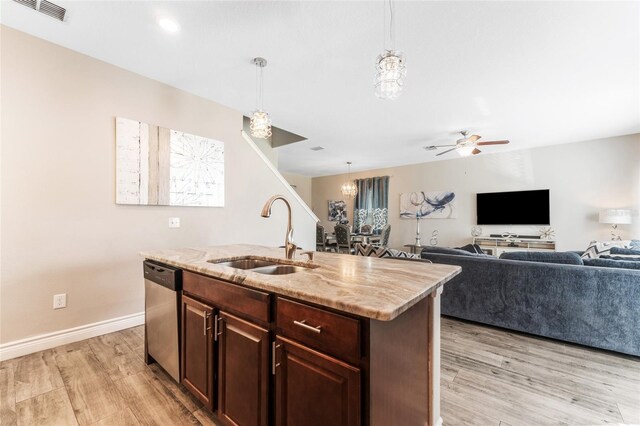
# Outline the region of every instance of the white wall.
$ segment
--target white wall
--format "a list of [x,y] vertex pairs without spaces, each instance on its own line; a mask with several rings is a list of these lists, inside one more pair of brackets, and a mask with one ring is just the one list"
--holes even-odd
[[296,174],[290,173],[281,172],[282,176],[286,179],[289,184],[294,187],[295,190],[310,208],[312,205],[312,179],[313,178]]
[[[3,26],[0,30],[2,59],[1,66],[1,225],[0,342],[3,343],[144,311],[141,260],[137,253],[148,249],[238,243],[253,243],[277,246],[283,241],[286,225],[286,208],[282,204],[274,205],[272,218],[260,218],[260,211],[266,199],[276,193],[286,194],[288,190],[241,136],[242,113]],[[225,141],[225,208],[122,206],[115,204],[115,116],[130,118]],[[315,221],[290,197],[293,204],[296,242],[312,250],[315,240]],[[67,292],[68,308],[52,311],[52,295]],[[168,217],[181,217],[181,229],[168,229]]]
[[278,165],[278,153],[277,149],[272,148],[270,142],[265,139],[255,138],[251,138],[259,149],[261,150],[276,169],[277,169]]
[[[475,193],[537,189],[550,189],[551,226],[555,231],[558,250],[577,250],[586,248],[591,239],[608,240],[610,227],[598,223],[598,212],[604,208],[633,208],[636,212],[633,225],[618,227],[624,238],[640,238],[640,219],[637,214],[640,198],[640,134],[627,136],[490,155],[490,148],[485,149],[486,153],[468,158],[460,158],[451,152],[452,160],[352,173],[352,179],[387,175],[391,176],[389,190],[389,214],[392,227],[390,246],[400,248],[405,243],[413,243],[415,236],[415,220],[399,219],[399,195],[404,192],[451,190],[456,192],[458,219],[426,219],[421,222],[422,245],[428,244],[431,231],[438,229],[440,246],[458,246],[471,242],[470,228],[475,225]],[[313,210],[326,227],[332,228],[334,224],[327,221],[327,202],[331,199],[343,199],[339,191],[340,185],[347,179],[346,175],[313,178]],[[509,231],[525,235],[537,235],[540,227],[482,226],[484,235]],[[350,222],[354,200],[348,200]]]

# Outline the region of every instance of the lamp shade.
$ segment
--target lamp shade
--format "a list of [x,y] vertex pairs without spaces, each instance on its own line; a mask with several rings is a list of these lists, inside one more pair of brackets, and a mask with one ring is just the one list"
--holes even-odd
[[599,217],[599,222],[605,224],[632,224],[632,214],[631,210],[619,209],[607,209],[600,211]]

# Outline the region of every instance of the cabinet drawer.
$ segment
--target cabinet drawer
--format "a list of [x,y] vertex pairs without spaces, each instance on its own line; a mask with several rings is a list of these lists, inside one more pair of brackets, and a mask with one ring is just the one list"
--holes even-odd
[[278,332],[284,336],[298,341],[310,347],[337,357],[355,364],[359,363],[361,355],[360,330],[361,326],[359,320],[278,297],[276,321]]
[[183,271],[183,291],[199,297],[220,308],[265,323],[270,322],[270,300],[271,296],[267,293],[246,288],[213,278],[185,271]]

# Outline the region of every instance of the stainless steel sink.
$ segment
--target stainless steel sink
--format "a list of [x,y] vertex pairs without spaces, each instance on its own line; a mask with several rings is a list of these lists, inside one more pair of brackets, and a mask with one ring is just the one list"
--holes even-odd
[[282,275],[294,273],[298,272],[303,271],[308,268],[298,266],[288,265],[273,265],[269,266],[266,266],[253,269],[252,272],[269,275]]
[[256,259],[237,259],[237,260],[218,262],[210,262],[229,267],[233,268],[246,270],[251,269],[262,267],[275,265],[274,262]]
[[233,268],[269,275],[281,275],[294,273],[318,267],[316,265],[312,264],[301,266],[303,265],[292,265],[290,261],[283,259],[270,259],[266,260],[255,256],[246,256],[233,259],[210,260],[207,262]]

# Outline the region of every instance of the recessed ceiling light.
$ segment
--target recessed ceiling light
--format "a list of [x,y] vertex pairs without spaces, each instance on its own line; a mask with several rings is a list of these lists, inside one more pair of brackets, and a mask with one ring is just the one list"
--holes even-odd
[[321,146],[318,146],[310,148],[310,150],[315,151],[325,150],[323,149],[325,148]]
[[177,22],[170,18],[165,17],[161,17],[163,18],[158,19],[158,25],[166,31],[172,33],[176,33],[180,30],[180,26]]

